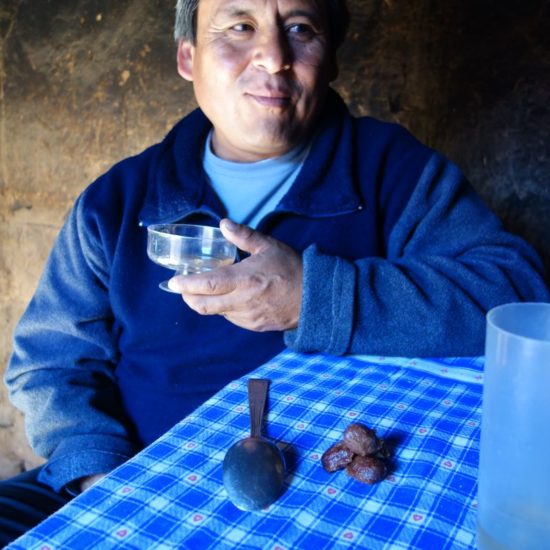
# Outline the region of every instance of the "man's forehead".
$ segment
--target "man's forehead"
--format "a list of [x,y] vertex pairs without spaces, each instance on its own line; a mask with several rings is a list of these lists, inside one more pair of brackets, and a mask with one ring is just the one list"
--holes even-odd
[[251,12],[263,10],[267,8],[276,9],[281,13],[296,13],[303,12],[304,14],[319,15],[323,12],[320,0],[200,0],[199,5],[199,11],[203,7],[209,11],[220,12]]

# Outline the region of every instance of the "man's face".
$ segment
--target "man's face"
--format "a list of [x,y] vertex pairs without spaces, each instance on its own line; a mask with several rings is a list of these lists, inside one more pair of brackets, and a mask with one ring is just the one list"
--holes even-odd
[[181,41],[178,48],[178,70],[185,79],[193,81],[195,94],[199,105],[214,126],[213,145],[215,153],[225,159],[239,161],[252,161],[284,154],[308,134],[325,99],[330,80],[336,76],[335,59],[330,47],[326,17],[320,0],[199,0],[196,43]]

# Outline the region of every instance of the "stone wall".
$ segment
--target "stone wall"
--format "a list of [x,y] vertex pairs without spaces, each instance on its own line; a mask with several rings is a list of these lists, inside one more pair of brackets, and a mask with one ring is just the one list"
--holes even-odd
[[[0,7],[0,293],[0,372],[9,358],[13,327],[33,292],[52,243],[75,197],[86,185],[116,161],[161,139],[175,121],[195,106],[191,88],[176,74],[175,49],[171,36],[173,0],[2,0]],[[340,76],[335,86],[356,112],[403,123],[417,136],[458,163],[487,202],[501,215],[507,225],[532,242],[550,268],[550,252],[547,242],[550,231],[549,137],[550,69],[548,2],[543,1],[433,0],[349,0],[354,19],[349,39],[340,54]],[[26,445],[21,417],[8,403],[3,386],[0,390],[0,479],[39,462]]]

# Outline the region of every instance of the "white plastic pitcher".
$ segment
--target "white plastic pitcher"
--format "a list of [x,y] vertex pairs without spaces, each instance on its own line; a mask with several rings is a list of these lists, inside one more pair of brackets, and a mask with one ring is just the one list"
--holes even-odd
[[494,308],[487,314],[486,351],[483,396],[478,498],[478,545],[480,550],[496,549],[503,550],[550,550],[550,303],[513,303]]

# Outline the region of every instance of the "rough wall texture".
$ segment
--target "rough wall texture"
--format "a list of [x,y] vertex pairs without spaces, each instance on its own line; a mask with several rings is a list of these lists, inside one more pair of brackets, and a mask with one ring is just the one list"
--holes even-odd
[[[31,295],[55,236],[77,193],[111,164],[162,138],[174,122],[195,105],[190,86],[177,77],[171,32],[173,0],[0,0],[0,372],[10,355],[12,329]],[[510,226],[533,243],[550,268],[550,186],[549,182],[550,84],[549,9],[547,1],[431,0],[349,0],[354,19],[348,42],[342,47],[339,80],[334,84],[356,112],[402,123],[424,141],[442,151],[459,164],[482,195]],[[0,479],[39,462],[26,445],[21,417],[8,403],[3,386],[0,390]]]

